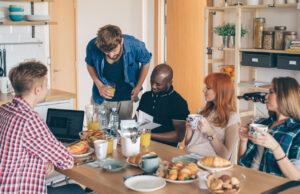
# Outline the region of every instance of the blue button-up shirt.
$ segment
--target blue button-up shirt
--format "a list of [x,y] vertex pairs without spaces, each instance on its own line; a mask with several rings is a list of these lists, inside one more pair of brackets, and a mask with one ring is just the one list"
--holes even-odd
[[[132,36],[127,35],[123,34],[123,57],[122,57],[124,68],[124,81],[130,85],[134,88],[138,81],[140,68],[140,64],[145,65],[149,63],[151,59],[152,55],[146,48],[144,43],[140,41]],[[86,50],[86,56],[85,60],[87,64],[94,67],[98,76],[99,80],[104,84],[108,84],[107,79],[103,76],[103,72],[105,60],[105,53],[100,50],[96,45],[96,37],[88,43]],[[105,99],[100,95],[98,89],[94,82],[92,92],[94,101],[98,104],[102,104]]]

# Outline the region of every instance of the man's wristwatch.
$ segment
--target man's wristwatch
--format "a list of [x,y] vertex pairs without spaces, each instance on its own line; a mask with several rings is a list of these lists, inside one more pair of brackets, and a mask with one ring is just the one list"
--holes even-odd
[[210,141],[213,141],[214,140],[214,136],[213,135],[209,135],[208,137],[207,135],[207,139]]

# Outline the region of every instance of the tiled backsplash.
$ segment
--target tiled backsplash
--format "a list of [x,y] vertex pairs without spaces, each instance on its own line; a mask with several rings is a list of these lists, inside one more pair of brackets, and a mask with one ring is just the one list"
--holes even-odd
[[[27,61],[32,59],[40,61],[47,65],[47,60],[49,56],[49,29],[48,25],[35,26],[35,38],[32,38],[32,26],[28,25],[21,26],[17,25],[0,25],[0,49],[6,48],[7,58],[7,74],[11,68],[21,62]],[[8,8],[10,4],[24,5],[24,14],[28,16],[31,12],[30,7],[30,2],[0,2],[0,20],[2,21],[9,20],[8,15]],[[41,14],[48,15],[48,3],[34,3],[34,11],[36,15]],[[40,42],[40,44],[9,44],[3,45],[3,43],[26,43],[24,42],[30,43],[34,42],[35,43]]]

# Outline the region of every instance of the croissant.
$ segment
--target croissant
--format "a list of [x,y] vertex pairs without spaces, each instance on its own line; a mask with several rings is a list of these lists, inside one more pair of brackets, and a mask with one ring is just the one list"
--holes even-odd
[[191,172],[191,175],[193,175],[197,173],[198,171],[198,166],[194,163],[189,163],[187,167]]
[[211,156],[209,157],[205,157],[201,160],[201,164],[205,166],[214,167],[226,167],[231,165],[231,162],[225,159],[218,156]]
[[154,152],[140,152],[139,154],[129,157],[129,159],[128,159],[130,163],[135,164],[137,164],[140,159],[141,159],[143,155],[148,154],[158,155]]
[[174,166],[178,168],[178,169],[182,169],[184,167],[184,163],[181,161],[179,161],[175,163]]
[[174,169],[172,168],[169,172],[168,177],[167,175],[167,179],[172,180],[176,180],[178,176],[178,171],[175,167]]
[[89,147],[88,142],[84,141],[81,141],[77,143],[69,147],[68,146],[68,151],[69,149],[70,153],[75,154],[82,154],[86,152],[86,151]]

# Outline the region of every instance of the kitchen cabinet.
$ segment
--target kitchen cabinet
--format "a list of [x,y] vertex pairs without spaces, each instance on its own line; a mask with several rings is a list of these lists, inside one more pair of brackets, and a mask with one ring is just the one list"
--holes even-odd
[[[296,58],[300,56],[300,52],[296,51],[276,50],[254,49],[253,34],[254,36],[254,28],[253,21],[258,17],[265,17],[266,13],[272,14],[266,19],[274,26],[287,22],[280,18],[276,20],[273,16],[277,16],[279,12],[291,14],[293,15],[293,21],[292,19],[294,30],[298,31],[298,39],[300,32],[299,20],[296,19],[300,15],[299,5],[296,3],[292,4],[287,4],[268,6],[270,5],[260,5],[250,6],[246,5],[242,6],[234,6],[216,7],[210,6],[205,8],[205,39],[204,43],[205,49],[204,68],[204,75],[217,70],[216,64],[226,65],[224,64],[233,64],[235,73],[234,74],[234,83],[236,90],[236,95],[242,95],[242,91],[250,90],[250,92],[259,91],[269,91],[269,86],[256,87],[251,85],[249,82],[258,81],[258,75],[263,68],[253,67],[247,67],[248,71],[243,71],[244,66],[241,67],[242,53],[253,54],[257,53],[263,55],[273,56],[282,55],[295,56]],[[235,32],[235,46],[232,48],[224,48],[216,44],[218,36],[213,35],[212,27],[216,25],[215,19],[217,14],[219,17],[219,24],[232,23],[227,20],[232,20],[236,27]],[[257,104],[249,102],[247,110],[241,109],[241,102],[237,102],[237,109],[241,117],[248,117],[248,119],[257,115]],[[274,77],[281,76],[278,72],[276,67],[268,67],[266,71],[266,75]],[[247,23],[243,22],[246,17],[248,18],[248,22],[251,27],[246,29],[250,32],[243,38],[241,38],[241,24],[244,28]],[[290,71],[291,75],[285,75],[288,73],[283,74],[283,76],[293,76],[292,71]],[[276,70],[277,74],[272,75]],[[241,77],[243,77],[244,81],[241,81]],[[269,83],[272,80],[268,80]],[[215,58],[214,56],[219,56]]]

